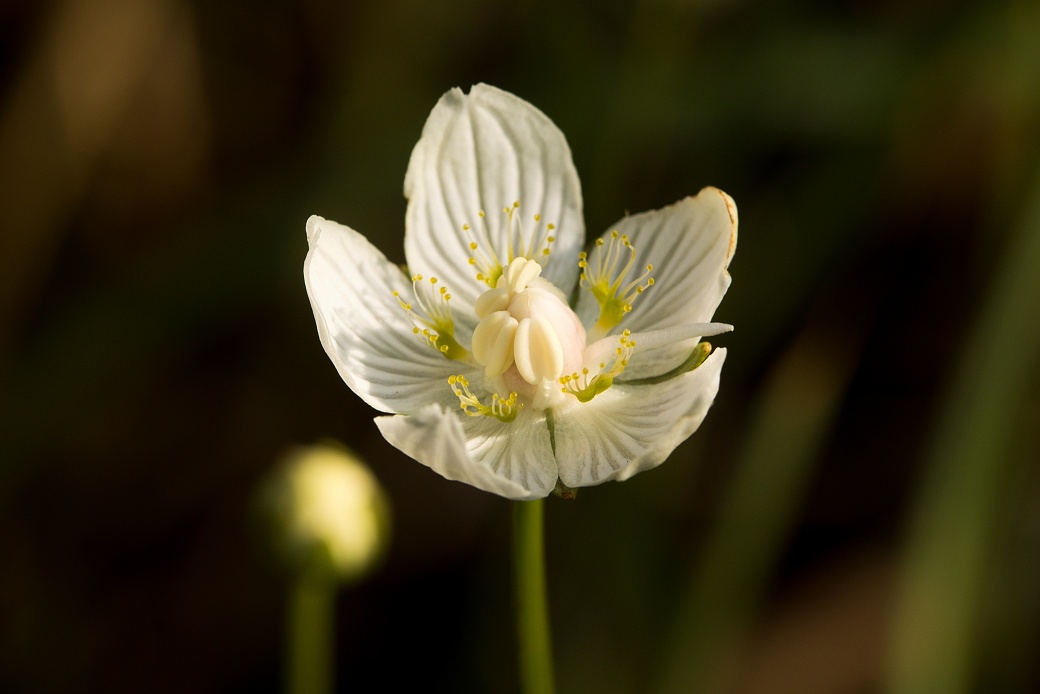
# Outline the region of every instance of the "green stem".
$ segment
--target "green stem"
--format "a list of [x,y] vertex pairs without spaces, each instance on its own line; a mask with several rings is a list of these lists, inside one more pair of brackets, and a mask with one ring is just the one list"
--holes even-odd
[[287,665],[287,693],[292,694],[329,694],[332,690],[332,650],[334,634],[334,613],[336,585],[322,578],[302,574],[291,587],[289,598]]
[[543,521],[543,499],[514,502],[514,537],[517,622],[519,641],[519,667],[523,694],[552,694],[554,690],[554,681],[545,574]]

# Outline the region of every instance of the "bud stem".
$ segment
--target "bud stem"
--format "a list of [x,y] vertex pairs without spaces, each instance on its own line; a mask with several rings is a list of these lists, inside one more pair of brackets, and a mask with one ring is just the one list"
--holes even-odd
[[334,633],[334,611],[336,591],[336,584],[322,576],[317,576],[304,571],[297,576],[290,587],[288,611],[287,678],[287,691],[291,694],[330,694],[333,690],[332,654]]

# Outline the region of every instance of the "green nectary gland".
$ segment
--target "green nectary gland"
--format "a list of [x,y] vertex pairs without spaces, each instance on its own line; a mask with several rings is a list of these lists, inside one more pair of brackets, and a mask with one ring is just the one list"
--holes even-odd
[[617,381],[626,385],[651,385],[667,381],[694,370],[702,364],[713,350],[709,342],[699,342],[691,353],[682,364],[667,372],[656,376],[627,380]]
[[591,285],[590,290],[599,303],[600,310],[596,325],[597,329],[605,333],[620,324],[630,306],[623,302],[615,293],[613,288],[602,282]]
[[439,351],[448,359],[459,361],[464,361],[470,359],[470,352],[458,343],[454,336],[454,331],[451,329],[442,329],[438,331],[437,343]]

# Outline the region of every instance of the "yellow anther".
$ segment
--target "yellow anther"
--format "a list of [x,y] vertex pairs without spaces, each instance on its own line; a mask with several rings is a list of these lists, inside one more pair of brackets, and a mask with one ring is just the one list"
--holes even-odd
[[598,363],[598,372],[590,377],[590,370],[585,366],[580,374],[575,372],[568,376],[562,376],[559,380],[562,393],[574,395],[580,402],[587,402],[591,400],[597,395],[609,389],[615,378],[621,374],[627,366],[632,353],[636,345],[634,341],[630,339],[631,332],[626,328],[619,337],[618,346],[614,351],[614,357],[612,361]]
[[448,383],[454,393],[460,399],[460,408],[469,416],[492,416],[504,422],[510,422],[514,420],[523,404],[517,402],[518,393],[512,392],[509,396],[504,398],[496,393],[492,394],[490,406],[483,404],[470,390],[468,380],[462,375],[453,375],[448,378]]
[[402,298],[399,291],[393,289],[392,294],[413,323],[413,333],[419,336],[430,346],[450,359],[457,360],[469,359],[469,352],[456,341],[454,335],[454,320],[449,303],[451,296],[446,287],[439,284],[438,278],[432,276],[424,283],[424,275],[416,274],[412,276],[415,299],[415,306]]
[[596,239],[591,259],[587,253],[579,253],[580,282],[582,287],[592,292],[600,307],[600,312],[595,329],[600,334],[605,334],[622,320],[625,314],[631,311],[634,299],[655,283],[650,274],[653,270],[653,265],[647,264],[645,271],[633,279],[628,280],[636,259],[636,251],[628,236],[614,230],[609,235],[609,239]]
[[477,270],[476,278],[494,289],[506,267],[516,258],[521,257],[535,260],[544,266],[546,259],[551,253],[551,244],[557,239],[549,233],[556,228],[554,224],[548,224],[543,227],[541,213],[532,216],[534,224],[526,226],[520,213],[520,200],[502,208],[504,217],[499,228],[495,228],[494,222],[485,220],[484,210],[478,212],[479,224],[473,227],[468,224],[462,226],[463,231],[469,236],[468,250],[473,254],[466,260]]

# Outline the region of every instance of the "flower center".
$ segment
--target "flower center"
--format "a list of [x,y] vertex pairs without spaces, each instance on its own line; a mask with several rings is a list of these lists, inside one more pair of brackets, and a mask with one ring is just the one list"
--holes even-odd
[[554,285],[539,277],[542,268],[537,262],[523,257],[517,257],[511,261],[494,287],[478,297],[475,308],[479,322],[474,331],[471,351],[476,362],[484,367],[487,381],[501,383],[507,392],[514,391],[538,401],[540,392],[556,394],[560,392],[558,381],[562,374],[581,369],[586,340],[585,331],[577,316]]
[[[495,230],[505,238],[504,255],[496,254],[481,211],[478,229],[463,224],[463,231],[470,236],[470,264],[478,270],[476,278],[491,287],[477,298],[474,308],[478,319],[469,352],[455,342],[453,330],[448,330],[450,310],[444,320],[433,300],[423,303],[424,313],[431,318],[424,323],[435,328],[434,338],[416,329],[449,358],[475,362],[485,370],[482,391],[491,393],[491,405],[486,405],[470,389],[464,374],[453,375],[448,382],[468,416],[493,416],[505,422],[512,421],[525,405],[540,410],[555,407],[572,398],[584,404],[609,389],[628,364],[637,344],[628,329],[613,337],[609,334],[623,319],[638,296],[654,284],[651,264],[635,276],[636,251],[628,237],[613,231],[607,239],[598,239],[590,254],[579,253],[580,286],[591,293],[599,305],[598,319],[587,331],[561,291],[540,275],[554,239],[552,223],[541,229],[541,216],[534,215],[535,228],[527,229],[520,221],[518,202],[504,209],[507,227]],[[444,309],[449,295],[442,289]]]

